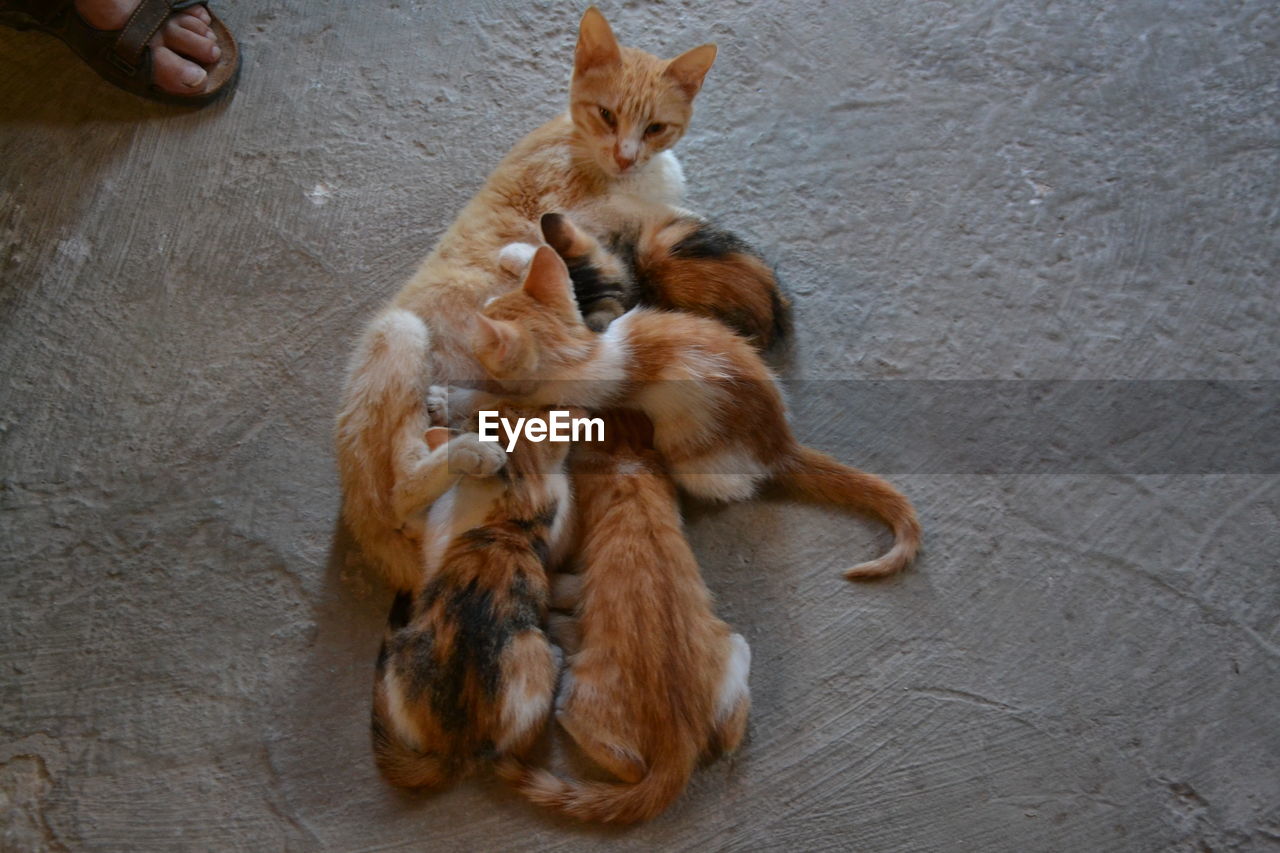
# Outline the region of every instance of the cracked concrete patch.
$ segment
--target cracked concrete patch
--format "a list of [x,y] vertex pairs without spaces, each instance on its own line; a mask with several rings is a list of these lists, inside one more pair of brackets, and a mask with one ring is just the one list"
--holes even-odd
[[0,764],[0,811],[7,817],[1,836],[5,849],[65,851],[69,849],[57,839],[44,816],[44,802],[53,784],[42,759],[35,755],[20,755]]
[[[242,86],[231,102],[189,115],[139,103],[105,85],[50,38],[0,29],[0,789],[5,850],[593,849],[1109,850],[1273,850],[1280,837],[1280,673],[1280,482],[1272,469],[1028,469],[949,468],[893,454],[906,439],[946,444],[946,418],[893,423],[891,411],[852,412],[821,395],[821,380],[1192,380],[1279,381],[1280,13],[1268,2],[790,2],[605,4],[622,39],[666,54],[712,39],[721,47],[681,153],[692,204],[760,244],[796,301],[797,342],[790,369],[800,437],[857,463],[891,458],[926,527],[926,553],[915,571],[879,584],[847,585],[838,570],[884,545],[876,526],[774,501],[688,511],[689,535],[722,613],[753,645],[751,731],[740,756],[704,767],[669,814],[627,831],[588,829],[547,817],[484,776],[434,798],[392,792],[375,774],[367,740],[372,666],[390,594],[370,578],[340,524],[330,436],[342,370],[360,326],[395,291],[513,141],[562,106],[578,6],[546,3],[283,3],[222,9],[245,50]],[[998,395],[970,394],[966,425],[998,422]]]

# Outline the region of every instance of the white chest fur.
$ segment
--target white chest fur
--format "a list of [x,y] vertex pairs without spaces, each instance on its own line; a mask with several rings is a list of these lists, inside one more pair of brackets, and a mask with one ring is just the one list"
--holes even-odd
[[620,178],[604,198],[584,205],[572,212],[575,218],[590,222],[602,231],[621,230],[639,221],[670,215],[673,208],[678,208],[684,198],[685,184],[682,168],[672,151],[664,151],[654,157],[640,172]]

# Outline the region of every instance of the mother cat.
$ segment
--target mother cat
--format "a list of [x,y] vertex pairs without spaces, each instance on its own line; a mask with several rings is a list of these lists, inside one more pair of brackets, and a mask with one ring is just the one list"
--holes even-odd
[[680,165],[668,150],[683,136],[692,114],[692,102],[716,56],[715,45],[701,45],[667,62],[639,50],[619,46],[602,14],[592,6],[581,21],[570,88],[570,110],[529,134],[507,155],[390,306],[369,325],[351,361],[337,424],[338,459],[345,498],[344,515],[356,540],[395,588],[415,587],[422,570],[420,536],[413,519],[398,515],[393,495],[432,473],[425,468],[443,463],[430,456],[422,435],[430,425],[425,400],[428,385],[477,381],[485,376],[469,351],[472,318],[488,299],[513,289],[517,279],[497,266],[500,248],[514,242],[539,242],[538,222],[543,212],[566,211],[603,229],[618,229],[649,217],[668,215],[684,193]]

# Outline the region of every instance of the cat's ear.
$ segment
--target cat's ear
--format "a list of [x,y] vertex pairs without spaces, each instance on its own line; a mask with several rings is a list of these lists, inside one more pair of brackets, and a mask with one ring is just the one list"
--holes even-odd
[[537,302],[546,306],[562,310],[569,308],[576,316],[577,310],[570,277],[565,263],[550,246],[540,246],[535,253],[522,286],[523,291]]
[[715,44],[705,44],[687,51],[669,62],[664,70],[664,74],[675,82],[691,100],[699,92],[706,74],[710,69],[717,55],[717,48]]
[[434,451],[448,442],[453,435],[453,431],[446,427],[432,427],[424,432],[424,440],[430,450]]
[[581,73],[594,68],[609,67],[621,64],[621,51],[610,27],[603,15],[594,5],[586,10],[581,21],[577,46],[575,52],[574,73]]
[[517,350],[519,342],[519,332],[512,324],[502,321],[493,320],[482,314],[478,314],[474,337],[473,346],[476,354],[486,356],[483,360],[487,364],[504,365],[511,361]]
[[588,254],[592,247],[592,240],[561,213],[544,213],[540,220],[540,227],[544,240],[563,258],[577,258]]

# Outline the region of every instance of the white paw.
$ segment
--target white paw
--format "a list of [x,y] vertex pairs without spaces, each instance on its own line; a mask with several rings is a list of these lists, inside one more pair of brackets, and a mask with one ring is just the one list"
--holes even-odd
[[448,396],[449,390],[447,386],[432,385],[428,390],[426,397],[426,408],[431,426],[449,427],[448,408]]
[[750,695],[748,684],[751,656],[750,646],[741,634],[730,634],[728,652],[719,692],[717,718],[721,720],[727,718],[742,699]]
[[449,465],[451,471],[474,477],[487,477],[493,475],[506,464],[507,455],[497,442],[481,442],[478,435],[474,433],[467,433],[454,438],[449,445]]
[[503,247],[498,253],[498,262],[500,267],[507,272],[517,275],[523,274],[529,265],[536,251],[536,246],[526,243],[512,243]]

